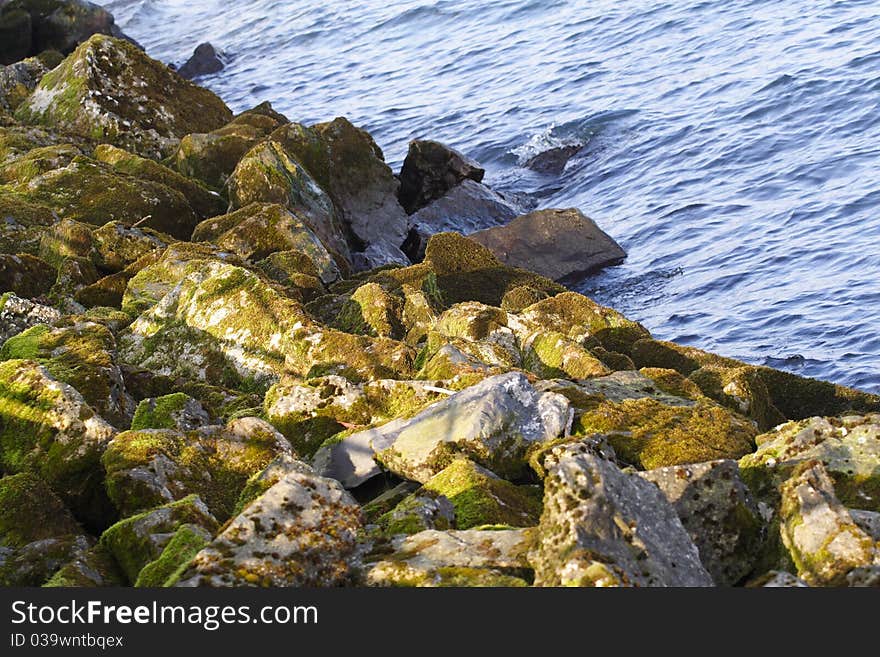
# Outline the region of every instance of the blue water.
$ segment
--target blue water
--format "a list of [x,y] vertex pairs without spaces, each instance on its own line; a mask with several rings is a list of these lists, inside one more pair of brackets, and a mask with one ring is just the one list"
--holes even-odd
[[[318,2],[314,0],[110,0],[117,22],[160,60],[182,62],[199,41],[210,41],[235,57],[224,72],[202,80],[238,111],[267,99],[294,120],[311,123],[344,114],[373,133],[391,165],[398,168],[413,137],[445,140],[484,163],[490,186],[535,193],[543,207],[579,206],[630,252],[626,263],[582,282],[582,291],[644,323],[655,336],[874,391],[880,390],[880,12],[876,0],[807,2],[720,0],[700,2],[501,0]],[[519,166],[530,154],[575,139],[588,144],[560,176],[540,176]]]

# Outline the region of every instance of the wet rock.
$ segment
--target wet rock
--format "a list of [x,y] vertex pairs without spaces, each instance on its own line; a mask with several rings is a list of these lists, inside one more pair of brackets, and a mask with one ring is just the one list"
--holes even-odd
[[17,109],[16,118],[26,123],[46,125],[81,136],[114,144],[139,155],[156,158],[173,154],[181,137],[190,133],[209,132],[228,123],[233,116],[224,103],[211,92],[191,84],[160,63],[149,58],[132,44],[112,37],[96,35],[81,45],[58,67],[45,76],[29,99]]
[[208,547],[199,552],[181,576],[177,586],[338,586],[351,582],[358,565],[356,550],[358,533],[362,526],[360,507],[338,482],[305,472],[290,472],[235,517]]
[[198,77],[215,73],[221,71],[225,68],[225,64],[223,54],[219,52],[209,43],[203,43],[195,48],[193,55],[178,69],[178,74],[187,79],[191,80]]
[[40,324],[50,324],[60,319],[61,315],[59,311],[51,307],[43,305],[18,297],[12,293],[8,293],[0,297],[0,344],[31,327]]
[[257,145],[241,159],[228,181],[231,209],[243,208],[254,203],[283,205],[302,218],[328,248],[347,260],[350,258],[342,226],[330,198],[321,188],[297,160],[289,155],[280,144],[274,141],[268,141]]
[[788,478],[799,463],[815,460],[822,462],[840,500],[849,507],[880,512],[880,415],[863,416],[848,416],[841,418],[813,418],[796,422],[790,422],[756,438],[758,450],[741,458],[740,465],[749,485],[761,495],[773,497],[777,487]]
[[222,521],[229,517],[248,478],[265,467],[280,453],[289,453],[291,449],[287,440],[264,421],[251,417],[229,421],[228,425],[203,427],[190,432],[151,429],[121,433],[109,444],[102,460],[106,475],[106,486],[109,495],[124,516],[194,494],[202,498],[215,517]]
[[131,423],[131,430],[156,429],[174,429],[186,432],[209,426],[211,422],[210,416],[199,401],[183,393],[174,393],[163,397],[145,399],[139,403]]
[[315,454],[314,463],[319,473],[338,479],[347,487],[354,487],[381,472],[377,459],[386,468],[407,479],[425,482],[448,465],[456,454],[461,453],[502,476],[515,477],[524,471],[526,450],[533,444],[551,440],[565,434],[570,420],[570,410],[567,400],[556,394],[538,394],[523,374],[511,373],[489,378],[428,408],[409,419],[397,419],[379,427],[343,437],[340,441],[323,447]]
[[468,234],[504,224],[520,215],[522,210],[517,204],[485,186],[467,178],[441,197],[412,214],[409,219],[410,231],[403,249],[414,263],[424,260],[427,243],[432,235],[447,231],[452,231]]
[[835,496],[833,485],[822,463],[807,461],[797,468],[781,488],[782,502],[780,513],[782,540],[798,570],[798,575],[811,585],[832,586],[845,584],[847,574],[855,568],[880,564],[880,557],[876,542],[859,527]]
[[408,536],[398,536],[382,551],[369,556],[364,579],[369,586],[436,587],[440,586],[469,587],[527,586],[532,572],[526,555],[533,539],[527,530],[510,530],[488,531],[475,530],[455,531],[435,531],[431,530]]
[[535,585],[541,586],[712,586],[712,579],[701,563],[698,550],[682,525],[674,510],[655,486],[635,475],[624,474],[613,464],[593,454],[585,446],[573,445],[559,449],[545,479],[544,510],[538,532],[539,542],[531,557],[535,570]]
[[529,270],[555,280],[560,280],[589,273],[620,262],[626,257],[625,251],[590,219],[575,209],[562,210],[542,210],[523,215],[504,225],[473,233],[470,238],[486,246],[505,264]]
[[54,269],[43,260],[27,254],[0,254],[0,288],[5,292],[10,292],[23,297],[36,297],[46,294],[54,283],[56,276]]
[[128,427],[134,412],[134,401],[126,391],[121,370],[117,361],[115,337],[105,326],[94,322],[82,321],[54,328],[44,325],[37,325],[9,339],[0,349],[0,360],[29,359],[42,365],[55,379],[73,386],[90,406],[104,418],[118,427]]
[[526,160],[522,166],[542,174],[553,175],[560,175],[564,170],[569,160],[576,155],[584,148],[584,144],[577,143],[560,146],[548,149],[533,156]]
[[763,540],[763,521],[748,489],[740,478],[737,463],[731,460],[721,460],[684,466],[664,467],[639,474],[644,478],[656,484],[675,511],[699,551],[701,561],[718,586],[733,586],[751,572],[755,556],[760,550]]
[[185,498],[122,520],[106,530],[99,541],[113,556],[124,572],[130,584],[134,584],[145,566],[160,558],[177,531],[184,526],[191,526],[203,529],[210,538],[218,529],[217,521],[200,498],[194,494]]
[[366,131],[357,128],[344,118],[338,118],[331,122],[318,124],[310,128],[297,124],[284,126],[272,134],[272,138],[278,142],[302,164],[312,177],[331,198],[343,225],[349,233],[352,251],[366,254],[355,262],[368,269],[391,263],[404,264],[410,262],[400,250],[407,234],[407,217],[397,200],[398,183],[387,165],[381,150]]
[[0,396],[0,468],[7,473],[31,472],[37,475],[52,489],[87,527],[102,526],[111,512],[104,493],[100,457],[115,433],[113,427],[96,414],[75,389],[54,379],[45,368],[30,360],[10,360],[0,364],[0,381],[2,385]]
[[462,182],[469,179],[481,183],[486,171],[477,163],[454,149],[435,141],[425,140],[410,141],[408,153],[400,173],[400,188],[398,194],[400,203],[408,214],[412,214],[421,208],[442,197],[449,191]]

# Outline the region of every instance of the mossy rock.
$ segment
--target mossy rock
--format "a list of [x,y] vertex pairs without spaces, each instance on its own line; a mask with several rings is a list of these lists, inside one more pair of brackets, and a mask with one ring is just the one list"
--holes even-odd
[[111,221],[119,221],[128,225],[138,224],[161,231],[179,239],[188,239],[199,220],[186,198],[176,190],[156,182],[136,178],[119,172],[108,165],[83,156],[77,156],[66,166],[48,171],[16,187],[27,200],[54,209],[61,217],[99,226]]
[[31,52],[36,53],[50,49],[69,53],[80,43],[93,34],[122,34],[115,25],[113,15],[106,9],[93,3],[76,0],[12,0],[3,8],[4,12],[26,11],[31,20]]
[[78,312],[82,309],[70,303],[76,293],[83,288],[93,284],[100,280],[100,275],[94,263],[90,260],[74,256],[70,256],[62,259],[58,265],[56,279],[47,296],[53,304],[64,312]]
[[525,285],[510,289],[503,297],[501,303],[501,308],[509,312],[517,313],[547,298],[547,294],[541,290]]
[[115,432],[112,426],[98,416],[75,389],[54,379],[45,368],[30,360],[10,360],[0,363],[0,470],[9,473],[31,472],[41,478],[64,502],[87,529],[102,528],[113,513],[103,489],[103,473],[99,459]]
[[30,298],[38,297],[48,293],[56,280],[56,272],[46,261],[31,255],[22,253],[17,255],[5,254],[0,254],[0,291],[5,292],[12,292],[21,297]]
[[28,472],[16,474],[0,478],[0,546],[7,548],[19,548],[33,542],[69,534],[73,535],[83,533],[81,528],[59,497],[35,474]]
[[714,366],[705,366],[694,372],[689,377],[690,381],[694,382],[706,396],[754,420],[760,430],[765,431],[785,422],[786,418],[772,403],[768,389],[759,371],[755,367],[721,368]]
[[390,537],[403,534],[408,535],[416,534],[426,530],[447,530],[455,527],[455,510],[451,502],[445,496],[436,494],[432,491],[421,489],[402,500],[392,509],[377,519],[375,532],[380,536]]
[[30,202],[20,195],[0,186],[0,253],[8,254],[25,253],[31,255],[38,255],[41,241],[46,229],[59,220],[56,213],[48,207]]
[[184,134],[208,132],[224,125],[231,119],[231,112],[216,95],[185,80],[164,65],[148,57],[134,45],[123,40],[97,34],[81,45],[60,65],[43,78],[32,96],[17,109],[16,118],[22,122],[49,126],[98,141],[110,143],[147,157],[159,157],[171,154]]
[[191,524],[180,525],[175,532],[157,559],[146,564],[141,570],[134,584],[135,587],[151,587],[170,586],[174,584],[196,554],[209,544],[213,535],[200,526]]
[[326,295],[326,283],[341,277],[342,271],[333,259],[325,264],[329,266],[321,271],[316,260],[306,252],[291,250],[272,252],[265,258],[254,263],[256,269],[272,280],[288,288],[296,289],[302,296],[304,301],[309,302]]
[[186,177],[200,181],[207,186],[218,191],[224,190],[227,182],[241,159],[264,137],[265,132],[258,128],[243,124],[231,124],[210,133],[198,133],[186,135],[182,140],[173,158],[174,167]]
[[65,564],[71,560],[84,554],[91,544],[90,538],[82,534],[69,534],[40,540],[33,542],[14,550],[3,549],[3,558],[0,562],[0,587],[29,587],[40,586]]
[[94,227],[78,221],[65,219],[45,231],[41,240],[39,254],[40,258],[54,267],[58,267],[65,258],[76,257],[91,261],[97,265],[100,261],[100,257],[93,234]]
[[170,543],[177,531],[184,526],[195,526],[212,535],[219,529],[217,522],[204,503],[196,494],[184,498],[124,519],[109,528],[102,534],[100,542],[116,559],[130,583],[135,584],[144,566],[161,558],[163,551]]
[[71,144],[54,144],[47,146],[35,148],[6,161],[0,168],[0,183],[9,184],[20,187],[48,172],[68,166],[75,158],[83,154],[80,148]]
[[108,144],[100,144],[94,151],[94,159],[110,165],[116,170],[139,179],[151,181],[177,191],[185,197],[195,212],[202,218],[212,217],[224,213],[228,204],[216,193],[212,192],[201,184],[152,160],[138,156]]
[[697,400],[705,396],[703,392],[697,384],[673,369],[655,368],[646,368],[639,369],[639,374],[651,380],[658,389],[668,394],[688,399]]
[[523,367],[543,379],[559,378],[584,379],[604,376],[610,373],[603,363],[584,348],[561,334],[552,331],[538,333],[528,338],[523,348]]
[[[123,272],[118,272],[102,278],[95,282],[80,288],[74,294],[74,300],[87,308],[104,307],[120,308],[130,276]],[[129,322],[131,318],[126,315]]]
[[667,466],[702,462],[722,458],[737,459],[753,451],[756,430],[753,424],[722,407],[709,402],[698,402],[693,406],[669,406],[650,398],[638,399],[626,399],[618,403],[604,402],[576,419],[573,432],[581,435],[606,434],[617,455],[623,460],[642,469],[651,469]]
[[193,430],[210,424],[210,418],[205,410],[197,400],[182,392],[155,398],[145,399],[138,405],[131,423],[131,430],[136,431],[146,429],[178,429],[184,431]]
[[0,349],[0,360],[23,359],[33,360],[44,366],[52,377],[73,387],[80,393],[88,404],[103,417],[117,426],[127,427],[135,407],[133,402],[126,392],[121,372],[115,360],[116,345],[114,336],[106,326],[92,322],[77,322],[72,325],[54,328],[44,325],[37,325],[8,340]]
[[514,527],[529,527],[537,525],[540,517],[543,493],[540,488],[532,486],[517,486],[466,459],[457,459],[423,485],[423,489],[445,497],[451,502],[455,512],[455,528],[460,529],[469,529],[485,525],[502,525]]
[[104,545],[98,543],[58,570],[43,586],[50,588],[62,587],[72,588],[121,587],[127,583],[125,576],[112,554]]
[[348,300],[343,305],[332,326],[348,333],[378,337],[398,339],[403,338],[402,312],[403,304],[402,300],[388,293],[376,283],[367,283],[357,288]]
[[441,314],[434,327],[437,332],[445,337],[452,338],[461,338],[473,341],[486,339],[499,329],[506,329],[508,325],[508,317],[506,312],[500,309],[477,302],[464,302],[453,306]]
[[140,226],[132,227],[120,221],[111,221],[92,231],[94,243],[99,255],[97,263],[103,271],[120,272],[146,256],[164,248],[173,243],[175,239],[171,236],[149,228]]
[[124,516],[173,500],[179,500],[191,494],[198,494],[220,521],[228,519],[235,507],[239,494],[250,476],[261,470],[280,453],[290,451],[289,443],[268,424],[255,418],[241,418],[222,426],[206,427],[195,431],[157,430],[130,431],[119,434],[109,445],[102,459],[106,473],[106,486],[109,495]]
[[404,284],[401,289],[404,299],[403,309],[401,315],[401,319],[406,335],[404,339],[407,344],[416,345],[423,341],[435,324],[437,317],[438,307],[423,290]]

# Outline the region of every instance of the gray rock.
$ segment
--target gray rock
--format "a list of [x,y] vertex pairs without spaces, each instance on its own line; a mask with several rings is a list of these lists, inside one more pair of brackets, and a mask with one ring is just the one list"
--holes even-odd
[[666,467],[640,473],[643,478],[656,484],[675,510],[685,528],[699,550],[701,561],[719,586],[735,585],[752,570],[754,557],[760,549],[763,538],[763,524],[757,506],[740,477],[736,460],[719,460],[705,463]]
[[337,586],[349,582],[358,566],[357,535],[362,526],[360,506],[336,481],[302,471],[291,471],[231,521],[210,545],[197,554],[176,586]]
[[808,584],[801,579],[790,573],[785,571],[771,571],[749,582],[747,586],[751,588],[799,588],[808,587]]
[[481,183],[486,172],[479,164],[457,151],[439,142],[428,140],[412,140],[409,145],[408,153],[400,173],[400,187],[398,197],[401,204],[407,213],[411,214],[439,198],[464,181],[469,179]]
[[40,324],[51,324],[61,318],[61,313],[54,308],[36,303],[10,293],[0,297],[0,345],[9,338],[33,326]]
[[353,434],[332,445],[322,447],[314,457],[315,466],[321,474],[340,480],[349,489],[382,472],[376,458],[389,470],[402,477],[423,483],[443,469],[455,453],[462,453],[501,476],[515,477],[523,472],[526,450],[533,445],[551,440],[568,433],[573,415],[568,400],[555,393],[538,393],[522,373],[509,373],[490,377],[475,385],[430,406],[410,419],[397,419],[379,427]]
[[869,511],[853,509],[848,510],[854,522],[866,533],[876,541],[880,541],[880,513]]
[[559,448],[545,480],[544,510],[538,532],[539,542],[531,557],[535,570],[535,585],[543,586],[712,586],[712,579],[701,563],[698,551],[672,507],[655,486],[638,476],[623,473],[613,464],[594,455],[588,446],[576,444]]
[[409,219],[410,230],[404,249],[409,257],[414,261],[421,261],[424,257],[427,242],[431,235],[446,231],[453,231],[466,234],[504,224],[519,215],[522,210],[518,205],[474,180],[467,179],[451,189],[448,193],[411,215]]
[[780,529],[782,540],[801,577],[812,586],[818,585],[829,586],[845,584],[848,573],[856,568],[879,565],[877,543],[857,525],[848,511],[836,498],[833,485],[824,466],[819,462],[807,462],[781,487],[782,500],[780,514]]
[[412,534],[425,530],[447,530],[455,527],[455,508],[447,497],[426,490],[422,490],[411,495],[404,499],[393,509],[379,518],[377,522],[380,531],[387,535],[404,534]]
[[537,211],[518,217],[506,225],[487,229],[468,236],[490,249],[504,264],[529,270],[555,280],[561,280],[573,276],[587,274],[608,266],[620,263],[626,256],[625,251],[592,220],[576,209]]
[[880,588],[880,565],[872,565],[874,566],[861,567],[855,568],[847,574],[846,581],[847,586],[852,587],[863,587]]
[[584,148],[584,144],[578,143],[551,148],[533,156],[524,162],[523,166],[539,173],[553,175],[558,175],[563,172],[569,160]]
[[37,58],[29,58],[4,67],[0,65],[0,108],[9,111],[15,110],[19,103],[24,100],[23,94],[29,93],[35,89],[41,78],[49,69]]
[[523,578],[529,576],[531,568],[527,556],[532,538],[529,530],[510,530],[490,531],[480,530],[446,531],[427,530],[411,536],[400,536],[392,539],[389,550],[367,557],[365,580],[371,586],[413,586],[422,587],[445,586],[528,586]]

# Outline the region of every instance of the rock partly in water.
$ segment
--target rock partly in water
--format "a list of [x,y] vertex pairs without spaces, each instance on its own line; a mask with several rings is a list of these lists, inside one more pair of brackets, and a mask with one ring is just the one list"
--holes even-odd
[[481,183],[486,171],[477,163],[454,149],[436,141],[424,140],[415,140],[410,142],[407,156],[404,162],[399,176],[400,186],[398,197],[401,205],[408,214],[412,214],[423,207],[440,198],[465,180],[470,180]]
[[505,264],[529,270],[555,280],[560,280],[593,272],[605,267],[620,263],[626,256],[625,251],[592,220],[575,209],[561,210],[540,210],[516,218],[508,224],[473,233],[470,238],[486,246]]
[[194,50],[193,54],[178,70],[178,74],[187,79],[191,80],[195,78],[219,72],[225,68],[225,57],[223,53],[218,51],[209,43],[202,43]]
[[574,143],[551,148],[536,154],[527,159],[523,164],[524,167],[542,174],[555,175],[561,174],[564,170],[570,159],[583,150],[584,144],[578,143]]
[[700,561],[699,552],[672,507],[654,485],[637,476],[623,473],[613,464],[595,455],[586,445],[571,445],[554,450],[545,481],[544,509],[538,531],[538,544],[531,557],[535,567],[535,586],[712,586],[712,579]]

